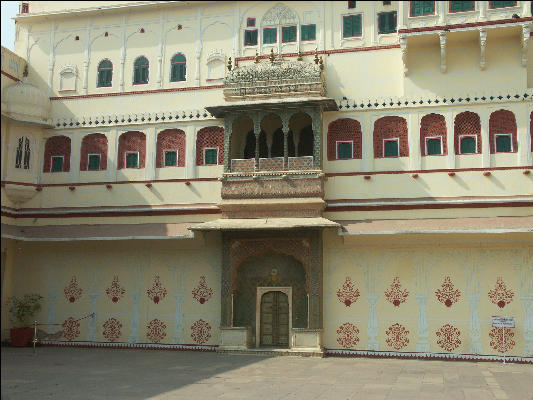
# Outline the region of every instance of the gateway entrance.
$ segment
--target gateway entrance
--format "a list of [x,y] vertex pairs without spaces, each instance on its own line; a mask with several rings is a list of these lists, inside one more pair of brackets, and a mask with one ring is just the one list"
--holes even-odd
[[270,291],[262,296],[261,302],[260,321],[260,345],[270,347],[289,347],[289,304],[287,295],[279,291]]

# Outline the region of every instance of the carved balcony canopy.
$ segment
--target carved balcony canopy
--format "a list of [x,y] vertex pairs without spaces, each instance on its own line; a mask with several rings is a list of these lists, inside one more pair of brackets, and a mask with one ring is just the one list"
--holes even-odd
[[254,64],[236,67],[228,71],[225,78],[225,88],[223,92],[226,101],[237,101],[278,98],[279,99],[293,97],[326,97],[326,83],[324,77],[323,65],[317,57],[314,63],[302,61],[290,61],[280,57],[276,58],[271,54],[270,60],[261,62],[257,58]]

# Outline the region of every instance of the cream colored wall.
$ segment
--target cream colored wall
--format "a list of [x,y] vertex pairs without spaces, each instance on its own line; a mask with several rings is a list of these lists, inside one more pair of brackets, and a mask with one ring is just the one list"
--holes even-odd
[[[62,324],[69,317],[77,319],[96,311],[96,318],[80,320],[80,335],[73,341],[108,341],[103,335],[103,324],[109,318],[115,318],[122,323],[121,336],[115,341],[150,343],[146,335],[148,322],[156,318],[166,323],[166,336],[160,343],[199,344],[191,338],[191,326],[200,319],[206,321],[211,327],[209,340],[201,344],[212,345],[217,344],[220,312],[220,242],[215,236],[208,236],[205,242],[201,239],[182,241],[119,241],[105,242],[30,244],[18,243],[7,253],[13,273],[8,278],[13,294],[38,293],[44,296],[43,307],[36,319],[41,323]],[[192,291],[198,286],[201,276],[205,276],[206,285],[213,290],[212,297],[202,304],[193,298]],[[124,296],[115,304],[105,292],[110,286],[114,276],[118,277],[119,283],[125,290]],[[153,286],[155,277],[159,275],[161,284],[167,292],[157,304],[149,298],[147,291]],[[81,297],[71,303],[64,291],[74,277],[82,291]],[[10,327],[3,307],[2,327]],[[58,331],[64,328],[46,326],[42,329],[49,332]],[[94,332],[90,327],[94,322]],[[6,331],[2,329],[2,339]]]
[[[324,238],[324,284],[325,296],[324,313],[325,347],[329,349],[344,349],[338,341],[339,335],[337,331],[343,323],[351,323],[359,329],[359,342],[347,348],[359,350],[370,349],[384,351],[395,351],[444,353],[448,352],[470,354],[478,352],[482,354],[500,354],[490,346],[491,315],[511,316],[515,318],[516,328],[511,329],[515,346],[506,354],[529,356],[533,348],[532,338],[526,336],[526,326],[533,321],[526,320],[524,309],[528,304],[525,296],[530,296],[533,261],[533,248],[519,243],[507,243],[489,247],[477,244],[423,245],[411,244],[396,246],[391,243],[383,243],[370,248],[359,246],[355,243],[345,244],[333,231]],[[436,332],[447,323],[460,330],[458,347],[448,351],[438,346]],[[495,287],[497,277],[502,277],[508,289],[513,292],[512,301],[501,308],[491,302],[487,293]],[[460,294],[459,301],[448,307],[438,301],[435,293],[441,286],[448,275]],[[408,331],[408,344],[400,349],[396,349],[387,344],[386,330],[395,323],[403,325]],[[337,298],[337,291],[341,289],[347,277],[351,279],[361,296],[348,307]],[[397,307],[386,299],[385,291],[389,289],[395,277],[399,277],[401,289],[409,291],[406,300]],[[475,326],[476,316],[479,320],[480,334],[478,351],[472,351],[472,344],[476,343]],[[423,315],[427,318],[427,346],[422,345],[425,333]],[[376,305],[374,314],[370,305],[374,300]]]

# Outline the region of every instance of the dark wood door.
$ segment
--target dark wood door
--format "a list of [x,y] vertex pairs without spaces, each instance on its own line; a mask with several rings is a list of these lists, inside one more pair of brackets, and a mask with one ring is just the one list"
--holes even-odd
[[289,339],[289,309],[288,298],[286,294],[278,291],[272,291],[263,295],[261,301],[261,322],[260,326],[261,332],[260,331],[261,346],[278,347],[288,347]]

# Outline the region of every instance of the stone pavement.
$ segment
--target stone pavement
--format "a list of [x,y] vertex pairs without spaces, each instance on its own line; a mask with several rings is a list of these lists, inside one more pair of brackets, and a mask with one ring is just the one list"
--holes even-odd
[[533,365],[480,362],[350,358],[273,357],[253,355],[228,355],[212,353],[126,349],[94,349],[42,347],[37,349],[37,355],[33,357],[31,348],[18,348],[3,347],[1,354],[1,400],[48,399],[129,399],[203,399],[362,399],[366,400],[383,399],[465,399],[469,400],[512,399],[533,400]]

